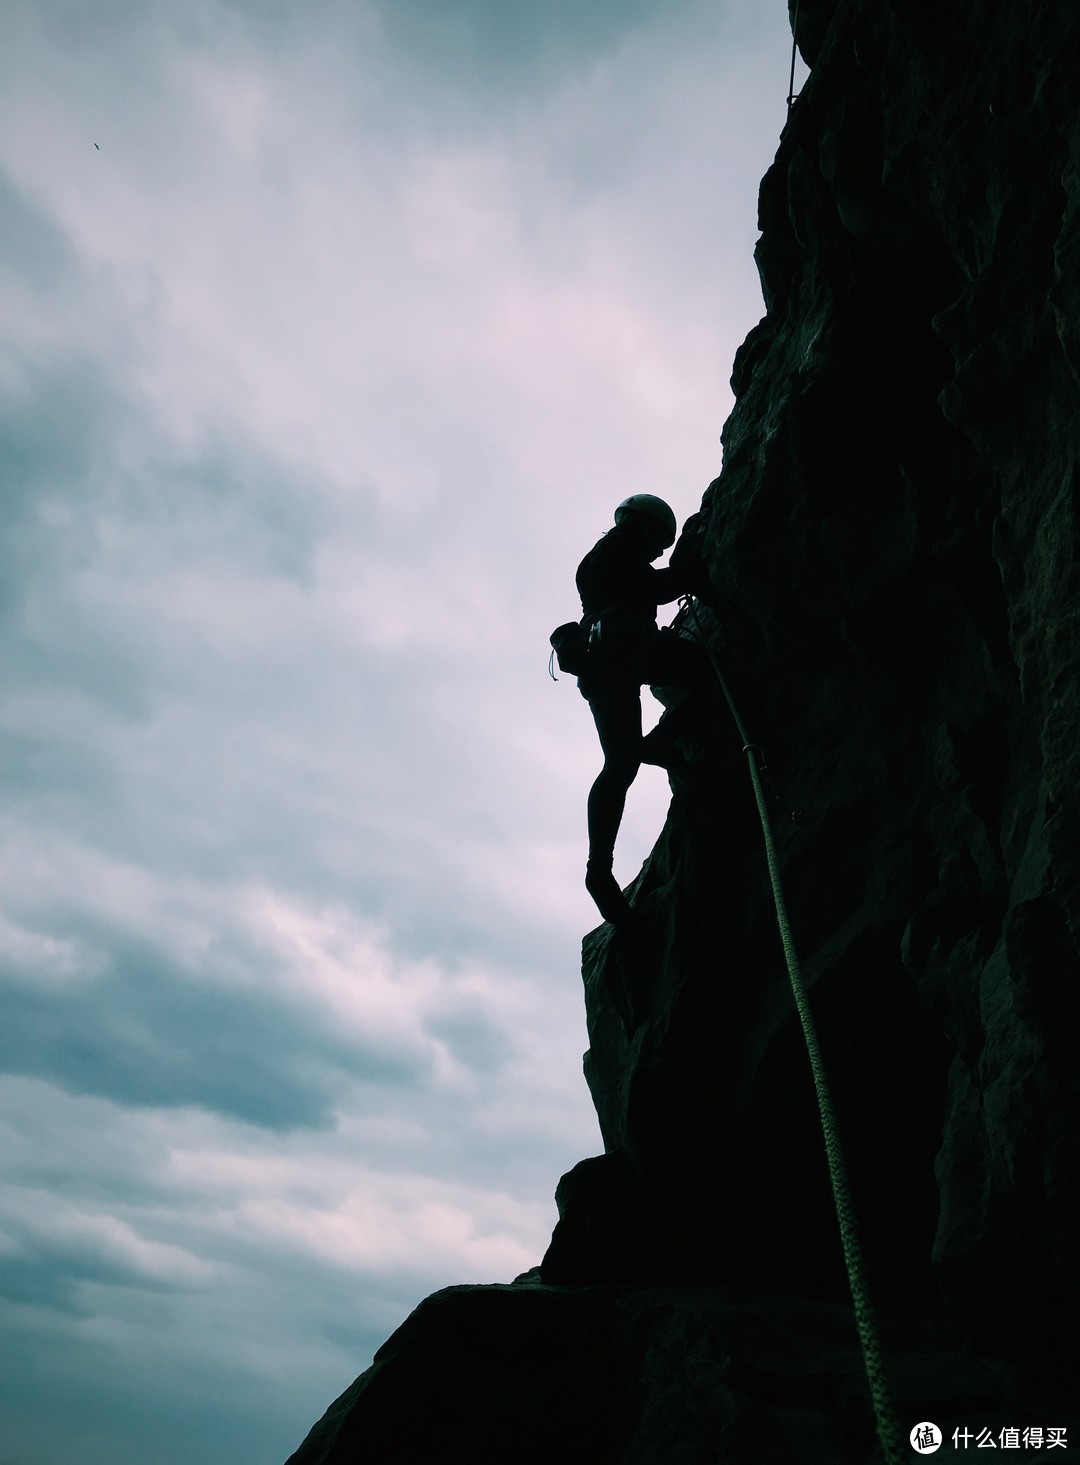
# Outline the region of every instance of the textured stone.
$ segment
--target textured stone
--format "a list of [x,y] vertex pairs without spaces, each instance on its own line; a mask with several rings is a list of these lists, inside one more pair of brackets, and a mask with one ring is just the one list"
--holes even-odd
[[[558,1459],[599,1465],[765,1465],[860,1465],[874,1456],[874,1424],[854,1326],[847,1306],[734,1285],[711,1287],[547,1287],[531,1274],[512,1286],[455,1287],[428,1298],[380,1350],[375,1362],[328,1411],[286,1465],[407,1465],[460,1452],[472,1465],[543,1464]],[[973,1424],[996,1431],[1023,1422],[1070,1426],[1068,1414],[1048,1413],[1044,1400],[1024,1390],[1008,1366],[960,1351],[954,1331],[931,1320],[887,1310],[881,1319],[898,1407],[905,1421],[933,1420],[949,1430]],[[1067,1465],[1078,1453],[1067,1449],[1055,1457]]]
[[[1080,1376],[1080,579],[1077,554],[1080,471],[1080,11],[1052,0],[799,0],[799,45],[812,68],[761,189],[758,261],[767,313],[737,354],[722,473],[704,494],[705,546],[718,614],[701,614],[752,736],[763,742],[776,783],[806,811],[800,825],[773,808],[779,862],[835,1102],[902,1424],[1071,1426],[1071,1447],[1052,1458],[1080,1458],[1075,1379]],[[719,701],[697,747],[701,771],[676,785],[666,826],[633,889],[634,930],[591,932],[583,948],[589,1039],[586,1070],[608,1154],[580,1165],[560,1186],[560,1222],[539,1276],[516,1288],[458,1289],[425,1302],[294,1461],[408,1460],[463,1442],[472,1461],[564,1457],[637,1465],[673,1462],[868,1461],[873,1451],[807,1057],[786,980],[740,737]],[[419,1398],[439,1401],[411,1456],[378,1444],[380,1407],[405,1416]]]

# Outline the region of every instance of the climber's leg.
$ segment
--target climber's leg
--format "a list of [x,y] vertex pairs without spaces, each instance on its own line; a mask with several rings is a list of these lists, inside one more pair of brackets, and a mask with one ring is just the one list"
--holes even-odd
[[674,772],[685,773],[689,767],[675,748],[676,741],[688,732],[700,728],[704,722],[712,687],[711,668],[703,646],[665,629],[649,640],[643,662],[643,679],[655,686],[684,689],[687,693],[665,711],[656,727],[642,741],[641,761],[663,766]]
[[636,775],[641,761],[641,708],[639,687],[631,683],[624,682],[593,693],[589,700],[605,760],[602,770],[592,785],[588,800],[589,857],[586,875],[586,887],[606,920],[618,922],[630,915],[630,907],[612,873],[614,845],[624,812],[626,794]]

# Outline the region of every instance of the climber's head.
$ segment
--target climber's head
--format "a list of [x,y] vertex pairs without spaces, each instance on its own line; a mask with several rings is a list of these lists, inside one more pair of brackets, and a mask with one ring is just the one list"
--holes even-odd
[[677,525],[674,513],[665,501],[654,495],[642,493],[629,496],[616,507],[614,518],[617,526],[633,535],[646,550],[650,559],[654,559],[673,543],[676,537]]

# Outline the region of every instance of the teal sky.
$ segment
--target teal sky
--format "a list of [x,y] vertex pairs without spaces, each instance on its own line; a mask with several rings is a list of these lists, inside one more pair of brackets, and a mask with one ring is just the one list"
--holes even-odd
[[[3,534],[0,538],[0,1000],[0,1465],[274,1465],[424,1294],[450,1282],[504,1281],[539,1261],[551,1231],[558,1176],[601,1144],[579,1064],[586,1044],[578,946],[596,916],[583,888],[585,794],[599,762],[588,712],[570,680],[547,680],[548,631],[577,613],[573,571],[628,492],[660,492],[686,517],[717,470],[734,350],[763,312],[753,261],[757,188],[784,124],[790,45],[785,5],[742,0],[523,5],[492,0],[197,4],[8,0],[0,20],[0,390]],[[629,882],[658,834],[668,799],[663,774],[647,768],[634,788],[615,868]]]

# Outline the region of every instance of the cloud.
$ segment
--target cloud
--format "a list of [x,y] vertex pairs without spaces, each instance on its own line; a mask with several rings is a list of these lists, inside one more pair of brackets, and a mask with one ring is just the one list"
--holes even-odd
[[[327,1126],[346,1084],[388,1092],[381,1101],[392,1105],[397,1087],[468,1086],[478,1075],[489,1079],[514,1059],[522,1011],[536,996],[482,969],[445,969],[395,954],[388,933],[339,910],[308,911],[268,889],[236,889],[226,892],[149,878],[136,869],[97,867],[79,895],[68,892],[62,940],[8,920],[2,930],[9,960],[1,970],[7,1016],[0,1040],[0,1067],[9,1072],[47,1078],[70,1092],[96,1095],[132,1105],[198,1106],[271,1129]],[[33,870],[24,871],[22,893],[29,906],[39,894]]]
[[97,974],[100,969],[100,958],[87,952],[69,938],[59,938],[23,927],[0,914],[0,968],[12,981],[24,980],[39,988],[43,986],[65,986]]
[[[339,1137],[325,1133],[281,1139],[201,1112],[133,1111],[104,1100],[74,1101],[30,1080],[0,1080],[6,1121],[0,1129],[0,1233],[10,1238],[0,1268],[9,1305],[5,1322],[14,1365],[3,1382],[8,1447],[22,1437],[41,1445],[63,1419],[70,1437],[85,1410],[85,1460],[107,1459],[105,1440],[124,1454],[166,1439],[159,1458],[181,1464],[200,1443],[182,1424],[185,1399],[221,1422],[210,1452],[251,1462],[293,1448],[335,1388],[340,1389],[404,1315],[408,1302],[446,1280],[488,1279],[497,1263],[504,1278],[534,1260],[534,1238],[551,1227],[551,1209],[454,1175],[426,1182],[421,1171],[365,1164],[364,1120],[350,1119]],[[385,1158],[410,1164],[416,1146],[399,1149],[388,1135]],[[32,1425],[33,1405],[47,1395],[58,1402]],[[366,1121],[403,1129],[401,1117],[389,1111]],[[67,1194],[59,1214],[50,1200],[61,1177]],[[20,1362],[29,1350],[39,1371],[28,1376]],[[57,1432],[56,1458],[62,1457],[63,1431]]]
[[[93,1287],[136,1287],[155,1293],[210,1282],[215,1270],[205,1260],[171,1243],[149,1240],[109,1212],[86,1210],[41,1193],[23,1192],[5,1198],[4,1219],[6,1233],[0,1255],[0,1294],[13,1302],[92,1316],[93,1304],[84,1294]],[[22,1216],[11,1204],[12,1199],[22,1202]]]
[[[499,6],[490,0],[353,4],[14,4],[5,7],[0,55],[0,204],[8,247],[0,267],[0,422],[7,517],[0,552],[0,772],[6,789],[1,828],[0,1281],[9,1299],[4,1449],[29,1465],[252,1462],[283,1456],[422,1294],[450,1281],[504,1278],[539,1258],[553,1223],[557,1176],[600,1144],[581,1074],[580,935],[596,918],[581,885],[585,795],[599,762],[590,718],[570,679],[547,680],[548,631],[576,612],[572,570],[631,488],[663,492],[685,516],[716,470],[731,358],[761,309],[752,259],[755,187],[781,123],[786,79],[784,22],[753,3]],[[632,791],[617,858],[626,879],[652,846],[669,798],[663,774],[646,769]]]

